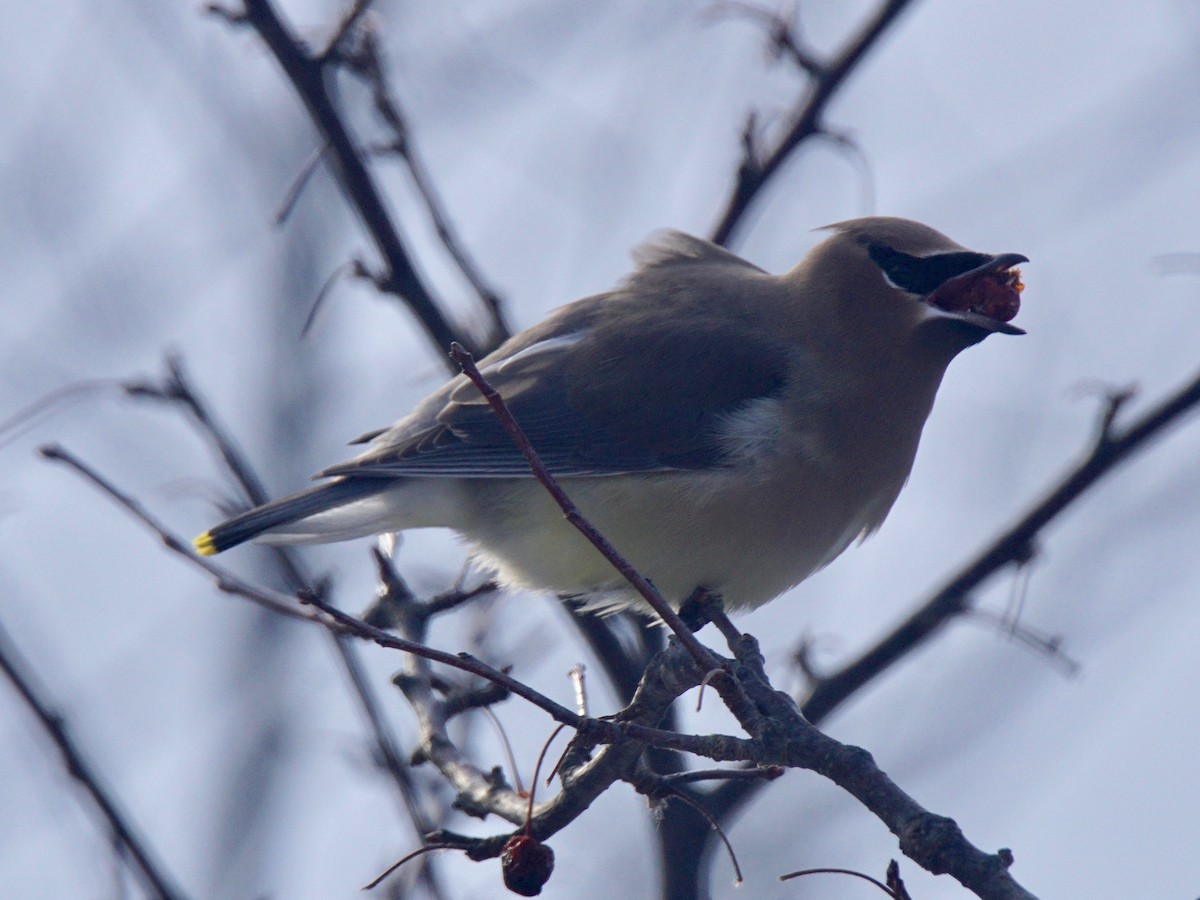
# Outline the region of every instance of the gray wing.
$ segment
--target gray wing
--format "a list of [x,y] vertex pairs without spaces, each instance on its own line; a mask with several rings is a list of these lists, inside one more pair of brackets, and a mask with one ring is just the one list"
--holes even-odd
[[[743,322],[746,298],[763,272],[709,243],[673,234],[663,243],[641,251],[639,272],[616,291],[571,304],[539,326],[521,334],[480,363],[480,370],[501,395],[551,472],[562,477],[708,468],[722,465],[730,455],[723,428],[729,417],[755,401],[777,396],[783,387],[790,349],[770,335],[746,336]],[[324,471],[321,476],[530,477],[525,460],[475,387],[460,375],[393,428],[373,435],[370,449],[356,459]]]

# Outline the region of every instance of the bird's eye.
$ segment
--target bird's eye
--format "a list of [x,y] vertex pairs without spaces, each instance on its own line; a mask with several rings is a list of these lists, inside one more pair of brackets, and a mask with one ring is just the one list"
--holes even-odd
[[910,255],[881,244],[871,244],[868,249],[870,256],[890,283],[903,290],[923,296],[930,293],[943,283],[953,277],[989,262],[990,257],[985,254],[967,251],[950,252],[921,257]]

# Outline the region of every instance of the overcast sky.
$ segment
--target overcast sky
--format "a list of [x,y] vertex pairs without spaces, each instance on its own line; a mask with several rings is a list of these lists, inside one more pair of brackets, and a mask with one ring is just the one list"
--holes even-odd
[[[340,283],[308,338],[298,327],[329,274],[368,245],[324,172],[318,171],[282,229],[272,219],[317,144],[298,102],[255,37],[202,14],[196,2],[0,4],[0,419],[67,385],[90,384],[0,448],[0,620],[28,657],[79,739],[179,881],[196,897],[345,897],[416,841],[370,761],[361,723],[323,634],[268,620],[223,594],[77,477],[34,457],[38,443],[61,440],[188,536],[211,524],[221,476],[206,447],[175,412],[119,399],[113,381],[161,372],[164,351],[180,351],[195,381],[280,493],[342,457],[346,440],[399,417],[445,373],[407,314],[362,285]],[[1200,274],[1163,275],[1161,255],[1200,252],[1200,14],[1194,4],[917,0],[838,96],[828,122],[854,138],[867,165],[826,142],[808,145],[790,161],[740,235],[735,250],[772,272],[790,268],[816,240],[811,228],[870,212],[919,218],[974,249],[1026,253],[1023,339],[993,337],[951,365],[907,488],[881,533],[775,603],[738,621],[763,641],[772,674],[786,684],[790,651],[808,634],[830,668],[865,646],[1032,502],[1086,449],[1105,385],[1139,385],[1132,416],[1200,368]],[[826,723],[836,738],[862,744],[919,803],[956,819],[979,847],[1014,849],[1017,879],[1043,897],[1196,897],[1200,892],[1199,662],[1200,426],[1189,420],[1102,485],[1048,531],[1024,587],[1024,624],[1063,637],[1076,677],[980,623],[959,623]],[[747,22],[701,15],[706,3],[380,0],[377,19],[416,141],[465,239],[523,327],[562,303],[611,286],[628,271],[630,249],[659,227],[711,232],[729,188],[747,110],[775,123],[800,90],[795,74],[766,60],[761,31]],[[0,883],[12,897],[115,897],[108,842],[25,708],[0,688]],[[896,844],[875,818],[819,777],[795,770],[765,791],[730,833],[749,880],[736,897],[870,897],[867,886],[833,880],[779,886],[775,875],[808,866],[843,866],[881,873]],[[560,865],[544,897],[651,896],[655,882],[648,815],[633,792],[619,787],[553,841]],[[496,602],[494,648],[540,691],[570,703],[565,670],[581,655],[550,598],[511,595]],[[459,318],[470,316],[470,298],[441,255],[398,165],[383,161],[378,172],[424,270]],[[400,564],[421,591],[452,583],[463,558],[451,536],[431,532],[407,541]],[[311,565],[334,574],[344,606],[362,609],[373,591],[366,542],[312,552]],[[801,2],[807,35],[819,49],[835,49],[873,3]],[[498,896],[496,867],[446,855],[443,869],[459,897]],[[511,700],[500,710],[530,764],[550,724]],[[285,8],[302,34],[320,43],[339,4],[290,2]],[[412,723],[387,681],[398,660],[367,650],[369,668],[399,731]],[[910,890],[922,900],[965,897],[964,890],[903,863]],[[989,585],[980,605],[1000,613],[1022,587],[1006,576]],[[471,628],[466,616],[435,631],[437,646],[460,650]],[[736,896],[724,859],[712,867],[715,896]],[[482,759],[502,762],[489,731],[475,739]],[[728,727],[711,709],[688,724],[695,729]],[[482,835],[504,826],[454,823]],[[252,551],[230,563],[254,573]]]

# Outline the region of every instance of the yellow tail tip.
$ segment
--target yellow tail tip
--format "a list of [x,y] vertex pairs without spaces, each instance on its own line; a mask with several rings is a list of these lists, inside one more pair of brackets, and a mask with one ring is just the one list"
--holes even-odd
[[216,555],[218,551],[211,533],[206,531],[194,539],[193,544],[194,548],[199,555],[204,556],[211,556]]

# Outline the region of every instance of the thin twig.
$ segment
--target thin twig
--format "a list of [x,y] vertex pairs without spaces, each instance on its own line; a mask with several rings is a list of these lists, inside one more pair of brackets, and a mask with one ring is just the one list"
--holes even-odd
[[816,77],[823,71],[823,65],[814,51],[803,42],[800,35],[798,12],[794,4],[787,13],[757,6],[751,3],[730,1],[715,4],[711,9],[712,16],[722,15],[758,20],[768,31],[768,49],[772,60],[789,59],[801,70],[810,76]]
[[661,782],[674,788],[681,785],[709,781],[731,781],[738,780],[761,781],[772,781],[783,775],[786,770],[780,766],[765,766],[741,769],[726,769],[692,770],[668,776],[662,776]]
[[500,588],[497,582],[490,580],[468,589],[458,589],[433,596],[424,602],[423,607],[426,616],[431,616],[447,612],[489,593],[493,593]]
[[427,844],[407,854],[392,864],[375,878],[361,888],[365,891],[372,890],[405,864],[413,859],[435,850],[456,849],[448,845],[440,844]]
[[568,676],[572,684],[576,707],[580,715],[588,716],[588,704],[585,677],[586,667],[581,663],[576,663],[568,672]]
[[986,622],[1006,637],[1046,658],[1052,663],[1066,676],[1076,676],[1082,667],[1079,661],[1068,655],[1063,648],[1064,639],[1061,635],[1044,633],[1023,624],[1014,622],[1005,615],[973,607],[964,611],[964,615]]
[[373,3],[373,0],[354,0],[346,10],[334,30],[324,49],[318,54],[317,58],[323,61],[334,59],[341,51],[346,40],[356,28]]
[[712,652],[698,641],[676,612],[654,586],[630,564],[582,515],[545,465],[500,395],[480,373],[470,353],[461,344],[453,343],[449,354],[483,396],[514,443],[525,458],[533,474],[552,496],[569,522],[581,532],[646,601],[698,663],[710,670],[720,668],[721,664]]
[[271,589],[252,585],[206,559],[195,554],[189,544],[168,530],[137,501],[61,446],[52,444],[40,447],[40,454],[48,460],[66,464],[129,512],[155,533],[169,550],[187,559],[214,578],[218,589],[224,592],[236,594],[272,611],[292,618],[309,621],[320,620],[299,608],[294,597]]
[[334,287],[341,279],[351,274],[361,277],[366,267],[361,261],[356,259],[335,268],[321,285],[301,326],[300,333],[301,338],[307,337],[311,332],[320,311],[331,294]]
[[[168,376],[159,384],[143,380],[128,380],[122,384],[126,393],[130,398],[163,401],[180,406],[192,417],[201,436],[207,440],[225,468],[233,477],[252,505],[263,505],[271,499],[268,491],[228,431],[217,419],[188,377],[181,357],[177,354],[167,354],[165,361]],[[298,583],[305,584],[306,580],[297,577]]]
[[[896,900],[913,900],[907,889],[900,874],[899,863],[894,859],[889,861],[886,871],[886,882],[887,886],[892,892]],[[1001,850],[999,854],[1003,855],[1005,851]]]
[[[722,842],[730,859],[735,875],[734,886],[740,886],[744,881],[738,858],[731,842],[717,819],[695,798],[663,781],[649,780],[644,792],[656,799],[677,799],[693,809],[709,826]],[[640,791],[644,788],[640,785],[635,785]]]
[[41,396],[36,400],[0,422],[0,448],[8,445],[37,424],[39,420],[73,403],[121,388],[121,383],[118,379],[101,378],[74,382]]
[[327,150],[327,145],[322,145],[312,152],[309,158],[302,166],[276,212],[274,219],[276,226],[284,225],[293,211],[309,182],[322,160]]
[[316,596],[301,599],[329,617],[334,625],[357,637],[374,642],[382,647],[402,651],[470,673],[493,682],[539,707],[557,721],[578,728],[586,727],[591,721],[562,706],[509,675],[465,653],[451,654],[394,636],[338,609]]
[[896,900],[896,894],[884,883],[864,873],[853,870],[841,868],[822,867],[802,870],[779,876],[779,881],[784,881],[817,874],[836,874],[853,876],[873,884],[886,894]]

